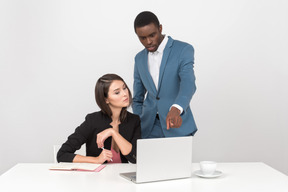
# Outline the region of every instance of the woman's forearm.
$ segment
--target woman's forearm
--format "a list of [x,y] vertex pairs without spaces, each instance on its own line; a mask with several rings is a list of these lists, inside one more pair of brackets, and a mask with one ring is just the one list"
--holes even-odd
[[79,155],[78,154],[74,157],[73,162],[74,163],[89,163],[102,164],[103,162],[102,163],[98,157],[85,156]]
[[117,144],[120,150],[123,155],[127,155],[131,152],[132,148],[132,144],[120,135],[119,132],[118,132],[114,130],[112,132],[112,136],[114,140]]

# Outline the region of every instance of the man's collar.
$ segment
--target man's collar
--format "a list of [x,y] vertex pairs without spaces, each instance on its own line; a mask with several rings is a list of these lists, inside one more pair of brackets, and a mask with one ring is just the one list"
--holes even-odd
[[162,41],[157,50],[159,53],[163,53],[163,52],[168,41],[168,36],[166,35],[164,35],[164,37]]

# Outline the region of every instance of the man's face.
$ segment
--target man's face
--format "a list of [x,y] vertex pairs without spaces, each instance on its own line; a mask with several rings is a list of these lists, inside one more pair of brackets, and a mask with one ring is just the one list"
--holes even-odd
[[140,41],[146,49],[150,52],[155,52],[158,48],[163,39],[162,30],[162,25],[160,25],[158,29],[154,23],[151,23],[147,25],[142,27],[137,27],[136,29],[136,33]]

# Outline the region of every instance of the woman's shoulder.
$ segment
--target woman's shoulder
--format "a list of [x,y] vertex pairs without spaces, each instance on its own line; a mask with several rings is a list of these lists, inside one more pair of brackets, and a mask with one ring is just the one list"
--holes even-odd
[[98,111],[96,112],[90,113],[86,115],[86,120],[93,120],[97,119],[98,120],[102,119],[106,119],[109,117],[106,115],[102,113],[104,112]]
[[129,121],[130,120],[134,120],[132,119],[136,120],[140,120],[140,117],[136,114],[130,113],[132,112],[127,111],[127,120]]
[[100,116],[102,112],[101,111],[97,111],[95,112],[89,113],[88,112],[87,117],[92,117],[90,118],[95,117],[96,117]]

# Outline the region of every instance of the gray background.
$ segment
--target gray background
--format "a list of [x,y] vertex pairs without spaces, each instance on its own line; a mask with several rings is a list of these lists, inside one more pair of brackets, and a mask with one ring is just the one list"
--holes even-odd
[[191,43],[195,49],[195,70],[198,89],[192,100],[191,105],[199,130],[194,139],[193,154],[193,161],[210,160],[221,162],[238,162],[261,161],[288,175],[288,139],[288,117],[288,57],[288,0],[243,0],[239,1],[223,0],[179,0],[175,1],[164,0],[128,1],[108,0],[80,0],[52,0],[48,1],[28,0],[0,0],[0,175],[17,163],[32,162],[53,162],[53,145],[63,143],[79,124],[83,122],[85,115],[98,110],[94,98],[93,92],[96,80],[105,73],[116,73],[123,77],[132,89],[134,56],[142,47],[133,30],[133,20],[140,11],[151,10],[157,14],[163,26],[163,33],[177,39]]

